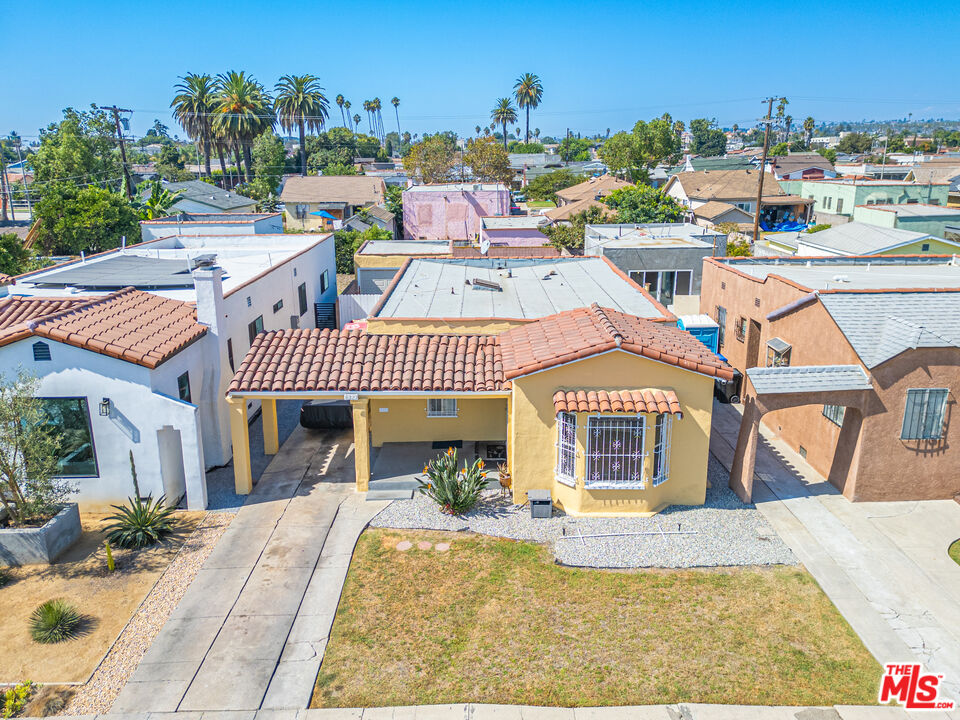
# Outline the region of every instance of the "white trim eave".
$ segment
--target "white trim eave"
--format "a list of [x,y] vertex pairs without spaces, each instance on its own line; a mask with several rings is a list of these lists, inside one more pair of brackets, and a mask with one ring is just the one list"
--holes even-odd
[[227,398],[247,398],[254,399],[259,398],[288,399],[348,399],[345,397],[355,395],[359,398],[394,397],[456,397],[460,398],[497,397],[509,398],[512,394],[510,390],[494,391],[419,391],[268,391],[246,392],[227,392]]

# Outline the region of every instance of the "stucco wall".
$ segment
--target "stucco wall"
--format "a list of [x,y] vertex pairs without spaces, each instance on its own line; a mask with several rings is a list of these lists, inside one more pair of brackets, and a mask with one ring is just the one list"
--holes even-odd
[[424,191],[414,187],[403,192],[404,237],[410,239],[469,239],[479,236],[481,225],[480,217],[509,215],[509,190]]
[[603,248],[600,254],[606,256],[619,268],[628,274],[632,272],[659,270],[691,270],[691,286],[689,294],[695,295],[700,293],[703,268],[703,258],[713,256],[714,252],[712,248],[653,248],[649,249],[631,248]]
[[[549,489],[559,504],[569,513],[621,515],[653,512],[671,504],[703,504],[705,494],[714,379],[621,351],[613,351],[514,380],[514,390],[511,414],[511,437],[508,450],[513,477],[515,502],[523,502],[530,489]],[[572,488],[555,481],[557,431],[553,395],[557,389],[642,389],[652,387],[675,390],[683,408],[683,419],[673,423],[669,479],[655,489],[650,483],[645,490],[588,490],[583,488],[586,446],[586,413],[578,416],[577,488]],[[653,424],[655,415],[647,414],[647,476],[652,463]]]
[[514,247],[538,247],[543,246],[549,242],[549,238],[537,229],[529,229],[515,228],[513,229],[495,230],[487,229],[481,230],[481,239],[487,240],[493,245],[498,245]]
[[165,223],[161,224],[141,223],[141,236],[143,241],[166,237],[173,235],[188,235],[192,236],[207,235],[242,235],[270,233],[283,233],[283,222],[281,214],[276,214],[270,217],[257,220],[252,223],[246,222],[209,222]]
[[458,416],[454,418],[427,417],[427,397],[416,398],[373,398],[370,403],[370,416],[372,443],[376,448],[387,442],[428,442],[452,440],[479,441],[502,441],[506,440],[507,398],[478,398],[458,397]]

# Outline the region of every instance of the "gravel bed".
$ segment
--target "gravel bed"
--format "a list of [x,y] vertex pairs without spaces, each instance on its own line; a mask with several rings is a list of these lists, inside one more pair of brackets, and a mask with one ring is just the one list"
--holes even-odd
[[[565,565],[607,568],[629,568],[652,567],[671,568],[797,564],[795,556],[752,504],[743,504],[729,488],[727,470],[711,454],[708,475],[711,483],[704,506],[673,506],[650,518],[573,518],[556,509],[551,519],[532,520],[527,506],[516,506],[495,491],[488,491],[476,509],[459,518],[444,515],[430,499],[416,492],[411,500],[394,500],[370,522],[373,527],[459,531],[470,531],[493,536],[534,541],[549,544],[558,562]],[[651,532],[658,534],[581,539],[579,535]],[[667,534],[679,530],[696,534]]]
[[233,518],[233,513],[211,512],[206,514],[197,529],[187,538],[174,558],[134,614],[89,680],[74,693],[61,714],[66,715],[91,715],[108,713],[113,703],[154,639],[184,594],[215,545]]

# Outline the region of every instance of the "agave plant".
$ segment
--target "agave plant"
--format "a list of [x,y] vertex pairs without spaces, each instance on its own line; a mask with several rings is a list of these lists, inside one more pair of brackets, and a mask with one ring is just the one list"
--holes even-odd
[[172,532],[172,516],[175,509],[164,505],[165,495],[154,502],[151,496],[145,498],[135,497],[129,499],[129,505],[113,505],[118,512],[106,518],[113,521],[107,528],[107,541],[116,546],[126,548],[143,548],[157,543],[165,536]]
[[60,642],[71,639],[77,636],[83,617],[74,606],[62,599],[54,599],[46,602],[37,607],[31,615],[29,622],[29,628],[31,636],[35,642],[47,644]]
[[474,507],[478,501],[482,491],[486,486],[486,475],[483,461],[479,457],[471,466],[465,461],[462,469],[458,469],[458,457],[456,449],[451,447],[447,451],[428,463],[423,470],[428,479],[419,481],[419,491],[432,499],[439,505],[442,512],[452,515],[462,515]]

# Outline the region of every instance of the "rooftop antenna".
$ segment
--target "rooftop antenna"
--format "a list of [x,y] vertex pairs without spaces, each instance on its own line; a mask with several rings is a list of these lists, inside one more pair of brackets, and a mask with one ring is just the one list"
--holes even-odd
[[483,239],[480,243],[480,253],[483,255],[487,255],[491,245],[489,239]]

